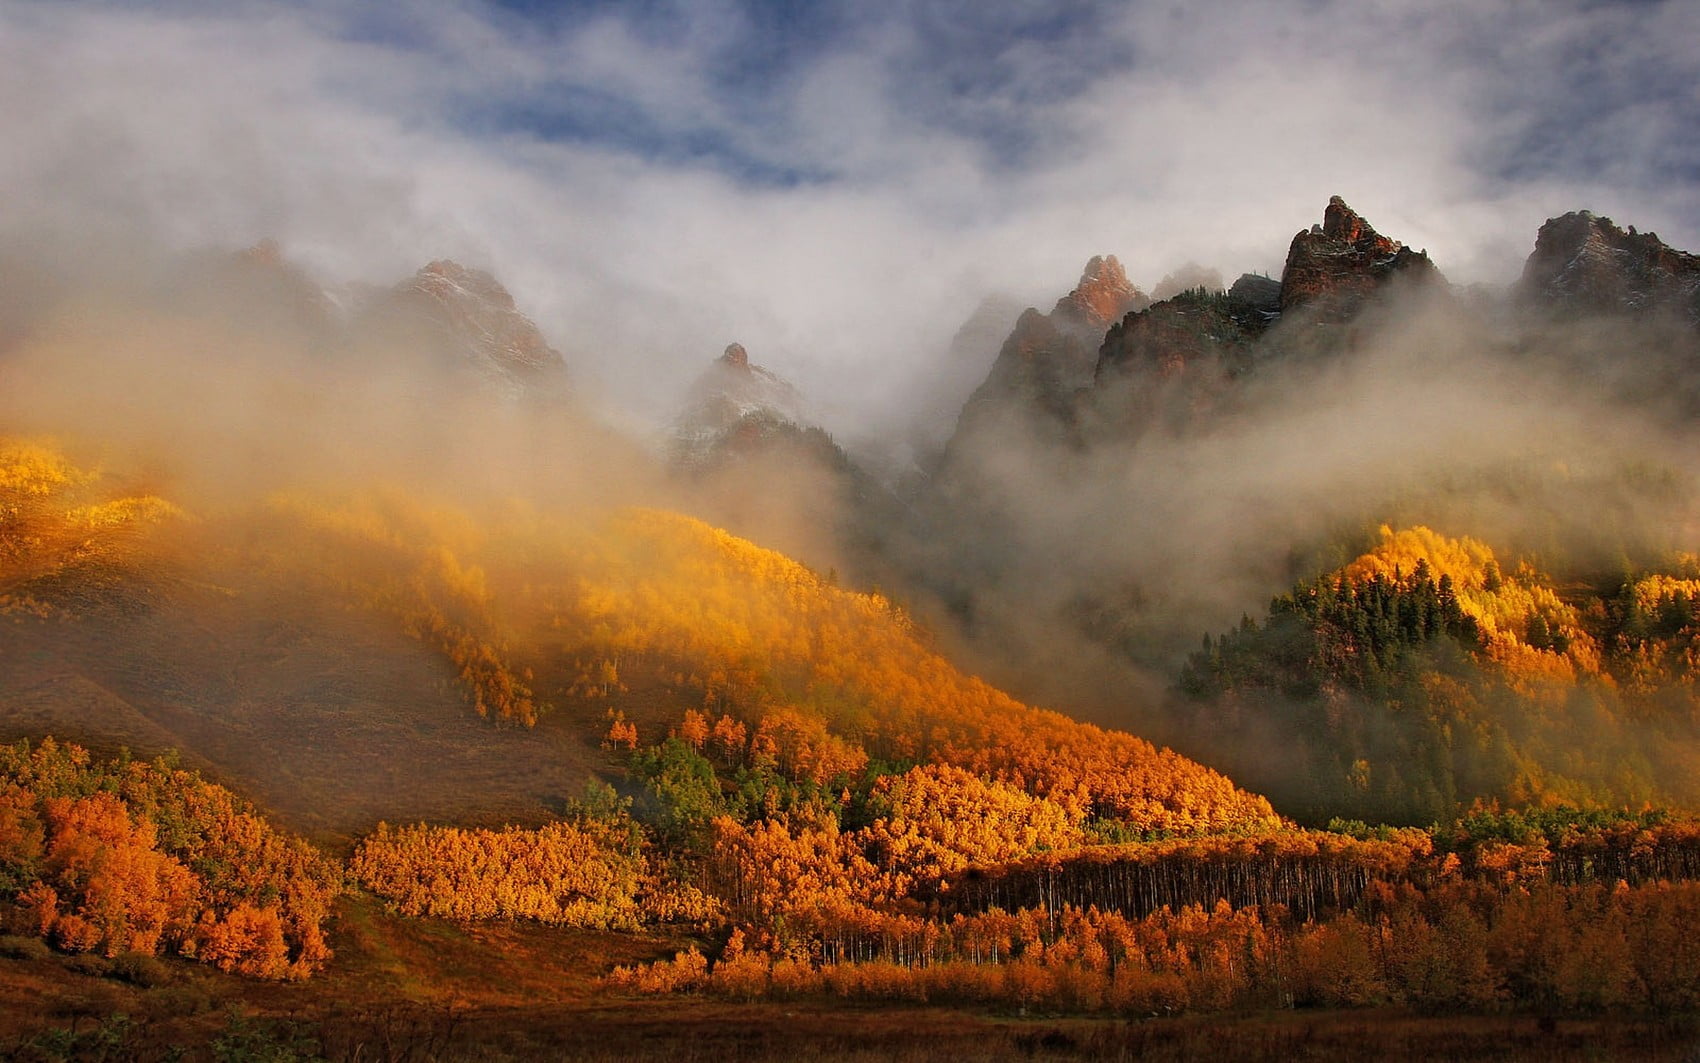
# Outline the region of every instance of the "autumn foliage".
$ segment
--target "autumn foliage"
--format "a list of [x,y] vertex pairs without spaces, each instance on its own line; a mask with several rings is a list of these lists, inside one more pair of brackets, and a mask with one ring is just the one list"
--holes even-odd
[[176,953],[240,973],[267,978],[302,978],[331,958],[322,927],[343,884],[339,869],[304,842],[280,834],[232,794],[164,761],[96,763],[85,750],[49,740],[0,748],[0,906],[12,931],[42,937],[66,951]]
[[[1692,694],[1700,633],[1694,575],[1678,557],[1669,571],[1613,576],[1605,593],[1587,584],[1564,589],[1527,563],[1503,568],[1486,544],[1417,527],[1398,531],[1383,527],[1377,546],[1336,572],[1298,585],[1272,602],[1267,616],[1211,639],[1187,662],[1172,709],[1180,730],[1213,750],[1236,777],[1269,793],[1284,811],[1316,824],[1340,814],[1419,824],[1448,819],[1480,798],[1512,805],[1694,803],[1700,747],[1693,730]],[[1271,761],[1271,745],[1287,750],[1287,759]]]
[[350,862],[350,870],[364,887],[389,900],[404,914],[458,919],[525,918],[553,924],[602,928],[634,928],[641,918],[637,900],[646,866],[635,836],[608,825],[558,822],[536,829],[471,830],[427,826],[393,827],[383,824],[360,842]]
[[1356,828],[1357,833],[1287,832],[1259,839],[1191,840],[1080,850],[952,875],[925,908],[793,904],[734,932],[718,956],[689,950],[672,961],[614,971],[610,984],[644,993],[699,991],[742,998],[829,995],[870,1000],[967,1002],[1139,1016],[1230,1008],[1402,1004],[1433,1010],[1490,1010],[1508,1006],[1664,1013],[1700,1004],[1700,957],[1685,930],[1700,913],[1700,824],[1660,817],[1563,810],[1531,818],[1486,810],[1437,832]]
[[1027,706],[953,667],[934,651],[903,612],[882,595],[843,590],[800,564],[688,517],[654,510],[628,510],[593,520],[559,517],[516,506],[480,516],[382,493],[342,501],[293,496],[274,500],[275,538],[302,541],[280,565],[301,565],[303,578],[331,582],[365,606],[391,615],[456,664],[478,711],[531,726],[546,709],[529,676],[552,676],[550,704],[597,703],[626,692],[629,673],[666,677],[670,697],[698,712],[707,735],[691,721],[595,712],[600,740],[629,750],[650,727],[683,726],[694,744],[818,783],[860,772],[868,762],[948,764],[1054,801],[1078,816],[1113,818],[1145,831],[1204,832],[1275,822],[1268,804],[1217,773],[1126,733],[1109,731]]
[[148,529],[184,516],[176,506],[149,493],[128,491],[97,471],[80,467],[59,450],[43,443],[0,438],[0,614],[16,611],[46,615],[68,590],[69,577],[77,574],[98,585],[97,571],[131,562],[144,545]]

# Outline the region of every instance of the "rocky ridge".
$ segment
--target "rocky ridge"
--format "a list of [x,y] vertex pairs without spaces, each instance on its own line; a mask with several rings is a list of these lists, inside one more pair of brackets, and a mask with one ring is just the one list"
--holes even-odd
[[515,395],[531,390],[556,391],[565,386],[566,368],[562,355],[548,344],[533,321],[518,310],[511,294],[488,272],[466,267],[450,260],[435,260],[383,296],[381,314],[413,318],[409,324],[423,331],[430,347],[446,360],[471,369],[493,388]]
[[801,429],[805,427],[802,398],[795,387],[772,371],[751,362],[747,351],[739,342],[730,343],[694,383],[688,392],[684,407],[672,426],[670,447],[675,461],[685,466],[702,465],[716,458],[723,450],[754,445],[758,439],[787,425]]
[[1527,304],[1570,315],[1648,313],[1672,314],[1700,326],[1700,257],[1667,247],[1654,233],[1620,229],[1610,219],[1583,210],[1548,220],[1539,230],[1534,251],[1527,260],[1516,295]]
[[1106,328],[1126,314],[1149,305],[1149,299],[1129,280],[1115,255],[1098,255],[1089,259],[1075,288],[1058,300],[1049,315],[1031,307],[1022,313],[1002,347],[986,379],[964,405],[948,454],[966,436],[1003,430],[1003,419],[1012,415],[1043,431],[1072,423],[1080,391],[1092,386],[1097,364],[1097,352]]
[[1293,236],[1281,281],[1280,308],[1285,313],[1305,304],[1313,305],[1325,319],[1343,320],[1354,315],[1369,296],[1395,276],[1405,275],[1421,280],[1442,280],[1426,253],[1413,251],[1400,242],[1379,233],[1337,195],[1330,198],[1322,223]]

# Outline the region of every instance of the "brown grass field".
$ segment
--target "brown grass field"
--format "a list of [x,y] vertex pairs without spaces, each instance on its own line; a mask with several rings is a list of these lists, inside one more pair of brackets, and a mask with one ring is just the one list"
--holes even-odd
[[699,998],[633,998],[603,990],[598,977],[611,966],[668,954],[679,941],[508,924],[465,925],[394,917],[368,897],[345,900],[333,929],[337,957],[328,970],[304,983],[280,984],[240,979],[181,961],[162,961],[143,985],[107,960],[42,953],[0,959],[0,1058],[139,1060],[189,1059],[468,1060],[919,1060],[930,1059],[1283,1060],[1669,1060],[1700,1060],[1700,1026],[1690,1020],[1653,1021],[1632,1017],[1424,1016],[1397,1009],[1283,1012],[1122,1020],[1071,1018],[910,1004],[855,1005],[829,1000],[745,1003]]
[[141,756],[182,750],[184,764],[254,801],[281,826],[337,849],[382,820],[448,822],[466,825],[538,824],[612,764],[579,722],[556,716],[531,729],[489,723],[472,713],[451,665],[381,617],[335,608],[281,591],[157,578],[141,585],[131,580],[107,600],[85,604],[71,617],[0,616],[0,742],[52,734],[106,755],[124,747]]

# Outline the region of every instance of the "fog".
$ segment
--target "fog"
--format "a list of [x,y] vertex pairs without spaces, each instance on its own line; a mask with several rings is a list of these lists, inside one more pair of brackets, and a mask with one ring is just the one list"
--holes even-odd
[[1388,288],[1350,324],[1329,326],[1295,310],[1260,339],[1252,372],[1225,382],[1208,360],[1170,377],[1149,366],[1122,387],[1108,379],[1080,397],[1085,437],[1060,441],[1055,424],[1018,404],[982,421],[952,445],[912,566],[935,592],[938,624],[963,633],[958,648],[976,667],[1029,698],[1139,729],[1200,637],[1261,616],[1272,597],[1342,565],[1373,544],[1378,525],[1427,525],[1446,535],[1480,538],[1507,559],[1615,588],[1626,572],[1665,561],[1700,537],[1699,437],[1693,417],[1700,349],[1692,332],[1656,322],[1552,321],[1523,313],[1510,299],[1480,299],[1441,285],[1424,289]]
[[989,293],[1042,304],[1070,282],[1090,253],[1115,252],[1146,290],[1192,260],[1223,273],[1278,270],[1287,239],[1333,191],[1445,264],[1453,280],[1504,282],[1544,217],[1583,205],[1656,229],[1676,246],[1700,246],[1692,179],[1693,83],[1695,14],[1689,5],[1306,3],[1213,5],[1207,12],[1160,5],[918,2],[798,13],[754,3],[590,6],[550,14],[472,2],[410,4],[405,18],[338,1],[209,5],[184,1],[140,8],[102,3],[10,3],[0,15],[0,169],[6,249],[46,267],[81,270],[135,249],[240,248],[267,236],[326,283],[387,283],[440,256],[494,271],[570,360],[581,388],[633,426],[664,422],[702,362],[735,339],[814,399],[825,427],[851,442],[903,430],[951,338]]
[[[966,658],[1024,694],[1121,722],[1135,722],[1189,647],[1328,563],[1379,521],[1423,522],[1532,556],[1596,566],[1693,538],[1693,433],[1647,398],[1692,371],[1661,332],[1534,328],[1501,301],[1544,218],[1583,206],[1700,247],[1691,138],[1697,18],[1691,6],[1274,3],[1211,7],[914,3],[785,20],[759,4],[589,8],[552,16],[471,2],[420,4],[405,21],[327,0],[293,5],[13,3],[0,12],[0,97],[17,102],[0,120],[0,419],[6,432],[61,435],[204,506],[283,489],[395,482],[474,502],[515,495],[569,508],[653,503],[692,511],[815,565],[896,590]],[[965,509],[931,500],[913,462],[938,453],[1021,305],[1052,306],[1093,253],[1117,253],[1135,284],[1163,293],[1255,270],[1278,277],[1288,242],[1337,191],[1386,233],[1429,252],[1461,295],[1397,298],[1321,344],[1290,328],[1279,357],[1211,400],[1216,409],[1063,448],[1019,419],[957,458]],[[441,257],[493,272],[568,362],[570,399],[507,401],[410,349],[349,330],[363,300]],[[886,482],[876,500],[811,453],[782,454],[692,479],[666,470],[661,440],[702,370],[732,340],[800,390],[817,422]],[[330,332],[303,318],[286,286],[252,292],[226,277],[233,252],[264,238],[329,304]]]

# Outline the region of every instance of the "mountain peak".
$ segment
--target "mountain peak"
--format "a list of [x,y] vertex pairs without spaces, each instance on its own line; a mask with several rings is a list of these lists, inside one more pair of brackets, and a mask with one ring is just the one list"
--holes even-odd
[[1354,313],[1364,300],[1395,274],[1407,273],[1420,278],[1439,278],[1426,252],[1414,252],[1398,241],[1382,235],[1338,195],[1330,197],[1322,223],[1294,236],[1281,280],[1281,309],[1285,311],[1305,303],[1328,303],[1327,316],[1342,319]]
[[1057,302],[1054,312],[1100,330],[1119,319],[1130,310],[1137,309],[1149,302],[1141,291],[1129,281],[1119,260],[1113,255],[1096,255],[1089,259],[1075,289]]
[[802,398],[790,383],[764,367],[751,362],[747,350],[734,341],[706,369],[689,390],[684,410],[675,423],[675,435],[696,442],[726,431],[743,418],[757,413],[778,420],[797,422],[802,420]]
[[463,266],[452,260],[443,259],[432,261],[420,269],[405,285],[441,301],[478,302],[500,312],[515,312],[515,302],[508,290],[488,272]]
[[430,331],[431,343],[445,359],[468,365],[500,390],[517,394],[536,387],[554,391],[563,385],[566,373],[563,356],[548,344],[534,322],[518,310],[513,296],[492,274],[443,258],[429,263],[391,291],[389,313],[412,318]]
[[1369,223],[1346,203],[1340,195],[1332,195],[1325,210],[1322,231],[1328,238],[1354,244],[1366,242],[1384,249],[1389,254],[1403,245],[1379,235]]
[[1535,248],[1527,261],[1518,288],[1523,299],[1571,312],[1614,313],[1669,309],[1700,322],[1700,257],[1665,246],[1655,233],[1620,228],[1610,219],[1582,209],[1549,219],[1538,232]]

